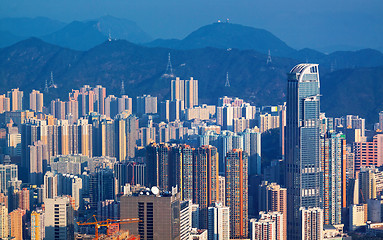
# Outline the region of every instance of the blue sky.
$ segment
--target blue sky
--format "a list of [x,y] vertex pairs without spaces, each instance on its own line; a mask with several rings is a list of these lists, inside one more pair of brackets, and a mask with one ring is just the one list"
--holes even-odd
[[323,0],[319,1],[301,0],[215,0],[195,0],[191,1],[181,0],[50,0],[0,0],[0,17],[30,17],[43,16],[67,22],[75,20],[83,20],[95,18],[105,15],[110,15],[135,21],[145,31],[155,38],[182,38],[192,31],[201,26],[223,19],[229,18],[231,22],[265,29],[270,31],[293,47],[298,48],[310,47],[319,49],[333,47],[345,48],[349,46],[359,48],[369,47],[383,49],[383,0]]

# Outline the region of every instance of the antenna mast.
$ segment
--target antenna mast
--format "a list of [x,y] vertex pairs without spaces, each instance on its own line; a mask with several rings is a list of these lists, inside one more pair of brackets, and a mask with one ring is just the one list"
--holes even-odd
[[121,82],[121,93],[120,91],[122,97],[123,94],[124,96],[125,94],[124,81],[123,79]]
[[271,64],[272,62],[271,53],[269,49],[268,51],[267,64]]
[[168,56],[168,61],[165,74],[170,75],[168,76],[173,77],[174,75],[172,66],[171,61],[171,55],[169,51]]
[[226,74],[226,78],[225,87],[230,87],[229,76],[228,71]]

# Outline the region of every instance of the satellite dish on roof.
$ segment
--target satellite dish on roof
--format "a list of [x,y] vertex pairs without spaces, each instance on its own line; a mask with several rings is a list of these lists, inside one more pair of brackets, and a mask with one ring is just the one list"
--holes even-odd
[[151,188],[151,192],[155,195],[159,194],[159,190],[158,187],[154,186]]

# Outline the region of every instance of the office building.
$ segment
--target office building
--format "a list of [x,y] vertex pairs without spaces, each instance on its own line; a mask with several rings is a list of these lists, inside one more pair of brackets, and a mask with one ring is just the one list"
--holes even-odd
[[140,222],[136,223],[126,224],[119,226],[123,230],[129,230],[130,234],[135,235],[139,235],[141,240],[167,240],[180,239],[180,199],[178,194],[161,193],[146,191],[142,192],[135,192],[131,195],[125,195],[120,198],[120,215],[121,219],[130,218],[139,218]]
[[323,238],[323,210],[319,208],[302,208],[300,209],[301,217],[302,234],[301,239],[304,240],[322,240]]
[[300,207],[320,207],[321,203],[321,181],[320,148],[319,144],[320,134],[319,120],[320,106],[320,94],[319,73],[317,64],[299,64],[292,69],[288,75],[286,126],[286,153],[285,151],[286,167],[287,205],[288,221],[287,229],[288,239],[301,239],[302,235],[302,230],[300,218]]
[[358,228],[362,226],[365,226],[367,221],[368,212],[367,208],[367,204],[354,205],[354,204],[349,207],[349,225],[350,223],[349,229],[350,231],[354,231]]
[[68,197],[55,197],[50,199],[45,199],[44,203],[45,205],[45,240],[74,240],[74,223],[73,210],[72,206]]
[[13,181],[18,180],[18,166],[14,164],[0,164],[0,192],[2,192],[6,194],[8,193],[9,182]]
[[180,206],[180,240],[189,240],[191,228],[192,228],[192,210],[191,208],[192,202],[191,200],[187,200],[185,201],[181,201]]
[[208,239],[211,240],[229,240],[230,238],[230,209],[229,207],[225,207],[222,203],[216,203],[209,207],[208,210]]
[[234,149],[226,154],[226,160],[225,180],[226,186],[226,206],[230,207],[230,238],[248,238],[248,157],[247,153],[239,149]]

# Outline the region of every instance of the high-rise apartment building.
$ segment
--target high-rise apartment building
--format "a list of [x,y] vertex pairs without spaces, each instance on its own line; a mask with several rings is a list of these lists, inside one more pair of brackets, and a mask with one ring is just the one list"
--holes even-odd
[[250,219],[250,235],[251,239],[258,240],[277,240],[275,233],[276,225],[275,221],[268,219],[258,219],[260,220],[254,219]]
[[8,237],[9,235],[9,227],[8,214],[8,210],[7,206],[4,205],[6,204],[0,204],[0,238],[3,239]]
[[323,174],[323,188],[322,192],[323,196],[324,224],[330,224],[334,225],[341,224],[342,216],[341,218],[342,208],[346,208],[346,140],[344,135],[339,133],[331,133],[329,132],[322,135],[320,140],[321,148],[321,167]]
[[367,203],[368,198],[369,199],[375,199],[377,196],[377,190],[375,173],[376,169],[375,168],[371,168],[365,167],[367,168],[362,168],[358,175],[359,183],[359,192],[360,190],[359,201],[361,203]]
[[95,103],[96,109],[94,110],[100,114],[104,115],[105,113],[105,105],[106,92],[106,88],[101,86],[102,85],[97,85],[93,90],[95,94]]
[[0,113],[2,113],[6,111],[10,111],[11,109],[11,105],[10,98],[5,96],[5,94],[1,95],[0,96]]
[[302,234],[301,239],[304,240],[322,240],[323,238],[323,210],[319,208],[301,208],[300,210],[301,218]]
[[374,166],[379,166],[383,165],[383,134],[378,134],[373,137],[372,141],[365,141],[353,142],[353,151],[355,159],[354,158],[355,171],[361,171],[359,170],[363,167]]
[[217,150],[215,147],[208,145],[195,149],[193,161],[193,203],[199,204],[200,212],[200,217],[199,215],[200,222],[199,227],[202,229],[207,229],[208,225],[208,207],[210,206],[218,200],[219,193],[218,192],[219,188],[218,173],[218,157]]
[[184,106],[186,109],[189,108],[193,108],[193,107],[198,105],[198,80],[193,79],[193,77],[187,80],[181,80],[178,76],[176,79],[171,81],[171,101],[178,100],[184,101]]
[[172,146],[170,153],[170,179],[171,177],[170,183],[174,188],[176,185],[180,194],[181,200],[193,200],[193,149],[188,145],[179,145],[177,146]]
[[146,154],[147,164],[147,169],[148,185],[149,187],[156,186],[162,189],[166,190],[170,190],[171,188],[169,180],[169,158],[170,148],[168,144],[160,144],[152,143],[146,147],[147,152]]
[[157,97],[155,97],[148,95],[144,95],[142,96],[137,96],[137,107],[136,111],[138,115],[149,114],[156,114],[157,112]]
[[30,163],[29,176],[30,174],[29,179],[31,184],[40,185],[43,183],[43,172],[44,166],[46,166],[48,162],[48,152],[47,145],[45,144],[40,140],[36,142],[35,142],[31,145],[28,146],[29,150],[27,153]]
[[23,232],[25,229],[23,221],[24,216],[26,213],[26,211],[21,209],[16,209],[9,214],[10,222],[10,236],[14,238],[16,240],[23,240]]
[[50,240],[74,240],[74,223],[73,210],[72,206],[68,197],[53,197],[55,198],[45,199],[44,203],[45,205],[45,239]]
[[20,91],[18,87],[17,89],[12,89],[12,90],[7,92],[7,97],[10,98],[11,107],[11,111],[23,110],[23,91]]
[[45,215],[44,212],[40,211],[36,212],[37,211],[33,211],[31,214],[31,240],[42,240],[45,238],[45,234],[44,215]]
[[44,201],[49,198],[50,199],[58,196],[58,175],[52,172],[47,172],[44,176],[44,188],[43,197]]
[[248,238],[248,157],[247,153],[239,149],[234,149],[227,153],[226,156],[225,182],[226,184],[226,204],[230,209],[230,238]]
[[258,203],[259,205],[258,210],[268,212],[270,211],[275,212],[280,212],[283,217],[283,229],[281,237],[283,237],[283,239],[287,239],[287,202],[287,189],[282,187],[275,183],[271,183],[263,182],[259,188],[258,195]]
[[285,154],[286,168],[287,204],[288,222],[287,228],[288,239],[301,239],[302,235],[302,228],[300,218],[300,207],[321,207],[321,177],[320,154],[320,123],[319,119],[320,107],[320,88],[318,64],[299,64],[292,69],[288,75],[287,95],[286,132],[286,150]]
[[32,91],[29,96],[30,111],[31,110],[32,110],[36,112],[42,112],[43,110],[44,103],[43,100],[43,94],[36,90],[32,90]]

